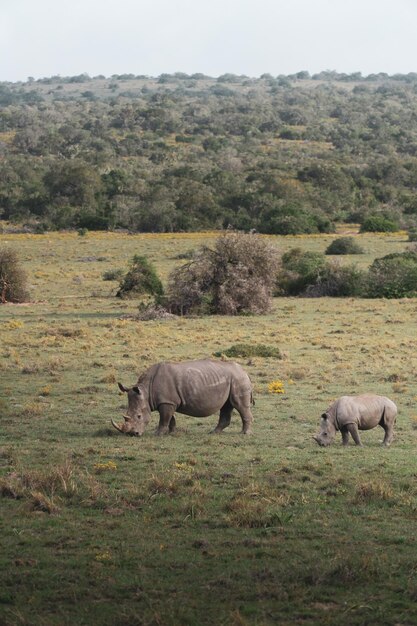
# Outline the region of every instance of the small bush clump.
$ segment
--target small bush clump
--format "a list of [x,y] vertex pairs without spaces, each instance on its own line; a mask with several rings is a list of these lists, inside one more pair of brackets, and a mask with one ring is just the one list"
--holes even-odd
[[364,252],[361,246],[357,243],[353,237],[341,237],[332,241],[327,248],[325,252],[326,255],[342,255],[359,254],[363,254]]
[[408,241],[411,242],[417,242],[417,228],[410,228],[410,230],[408,232]]
[[308,251],[304,251],[300,248],[293,248],[282,255],[280,272],[278,272],[276,284],[276,295],[299,295],[304,293],[308,287],[317,284],[327,265],[327,260],[323,254]]
[[179,253],[171,258],[178,260],[189,260],[194,258],[195,254],[195,250],[194,249],[190,249],[183,252]]
[[4,248],[0,250],[0,303],[13,302],[23,302],[28,299],[27,282],[26,274],[20,265],[17,253],[13,249]]
[[194,259],[170,273],[167,291],[166,306],[172,312],[178,314],[222,314],[226,315],[247,314],[263,314],[270,308],[272,292],[278,265],[278,254],[276,249],[259,235],[228,232],[218,237],[213,250],[205,247],[196,252]]
[[363,295],[366,283],[366,273],[352,265],[344,266],[334,262],[327,265],[317,279],[316,283],[307,287],[305,294],[310,297],[357,297]]
[[258,227],[261,232],[269,234],[292,235],[303,233],[307,234],[314,233],[327,233],[334,232],[334,226],[330,220],[326,216],[314,213],[303,209],[297,206],[290,207],[274,207],[263,214],[259,222]]
[[240,357],[244,358],[249,357],[270,357],[282,359],[282,355],[279,349],[275,347],[267,346],[263,344],[236,344],[225,350],[216,352],[213,355],[219,357],[223,355],[232,358]]
[[382,215],[371,215],[366,218],[362,224],[360,228],[360,233],[367,232],[393,232],[398,231],[399,227],[398,223],[394,220],[386,217]]
[[304,251],[299,248],[293,248],[283,255],[281,261],[281,267],[276,279],[276,295],[293,296],[298,295],[312,297],[350,297],[363,295],[366,274],[354,266],[344,266],[335,261],[329,262],[323,254],[308,251]]
[[413,297],[417,295],[417,253],[413,251],[409,251],[402,253],[393,253],[377,259],[372,264],[369,269],[367,284],[367,296],[376,298],[380,297],[391,298]]
[[123,270],[119,268],[120,269],[112,269],[105,271],[102,275],[103,281],[116,281],[116,280],[120,281],[123,277],[124,272]]
[[142,295],[146,295],[162,296],[163,292],[163,288],[162,283],[158,276],[154,267],[150,261],[144,256],[135,255],[132,260],[129,270],[120,283],[119,290],[115,296],[125,298],[129,298]]

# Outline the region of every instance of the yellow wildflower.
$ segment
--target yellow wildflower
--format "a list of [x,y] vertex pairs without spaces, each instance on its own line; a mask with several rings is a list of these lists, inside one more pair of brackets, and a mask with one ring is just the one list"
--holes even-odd
[[268,386],[268,392],[271,393],[283,394],[284,393],[283,382],[280,380],[276,380],[271,382],[270,382]]

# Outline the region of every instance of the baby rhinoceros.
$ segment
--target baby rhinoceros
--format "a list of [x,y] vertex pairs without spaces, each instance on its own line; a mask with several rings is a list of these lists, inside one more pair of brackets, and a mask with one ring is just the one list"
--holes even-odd
[[337,431],[341,432],[343,445],[347,445],[349,441],[349,432],[357,446],[362,446],[358,430],[368,430],[380,425],[386,433],[382,444],[389,446],[394,438],[394,428],[397,412],[396,404],[387,397],[372,394],[364,394],[355,396],[342,396],[332,404],[321,416],[321,431],[313,437],[320,446],[328,446],[333,442]]

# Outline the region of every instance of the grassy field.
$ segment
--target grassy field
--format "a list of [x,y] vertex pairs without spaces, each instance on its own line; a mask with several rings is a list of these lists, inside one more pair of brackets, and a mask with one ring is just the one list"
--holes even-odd
[[[165,281],[179,254],[215,240],[213,233],[171,235],[51,234],[41,235],[0,235],[0,245],[16,248],[29,275],[31,303],[0,306],[0,625],[167,625],[172,626],[301,624],[406,625],[417,622],[416,520],[417,516],[417,367],[416,300],[276,299],[271,313],[261,317],[176,318],[141,322],[127,317],[137,311],[137,302],[115,299],[116,283],[102,280],[105,270],[125,268],[134,253],[148,255]],[[200,358],[238,343],[264,344],[279,348],[284,358],[240,359],[255,384],[254,436],[241,437],[239,416],[221,436],[208,435],[217,417],[199,419],[178,415],[178,433],[158,439],[153,433],[157,415],[142,439],[123,437],[110,426],[110,418],[119,419],[126,404],[115,383],[133,384],[139,373],[158,360]],[[399,407],[397,437],[390,449],[381,448],[382,428],[362,434],[363,448],[319,447],[312,441],[321,413],[337,395],[374,391],[391,397]],[[358,236],[367,254],[347,260],[365,266],[376,257],[408,247],[404,234]],[[323,252],[334,236],[270,238],[282,251],[294,246]],[[268,393],[269,382],[283,381],[284,394]]]

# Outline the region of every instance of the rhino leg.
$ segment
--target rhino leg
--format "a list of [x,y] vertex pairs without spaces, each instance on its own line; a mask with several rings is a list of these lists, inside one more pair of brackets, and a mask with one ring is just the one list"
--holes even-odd
[[253,420],[253,416],[251,411],[249,407],[242,409],[239,410],[239,411],[242,421],[242,434],[252,434],[252,430],[251,427]]
[[221,433],[224,429],[230,425],[233,407],[228,399],[227,401],[220,410],[220,414],[218,423],[212,433]]
[[342,444],[343,446],[347,446],[349,443],[349,432],[346,426],[345,426],[341,428],[342,440]]
[[[159,424],[156,431],[157,435],[167,434],[168,432],[172,432],[171,428],[175,430],[175,420],[174,416],[175,408],[173,405],[164,403],[158,406],[158,409],[160,417]],[[172,419],[173,421],[172,428],[171,425]]]
[[238,411],[241,417],[242,421],[242,434],[252,434],[251,426],[253,421],[253,415],[250,407],[249,400],[247,404],[241,403],[235,405],[236,410]]
[[381,425],[385,432],[384,440],[383,441],[383,445],[388,446],[391,444],[394,438],[394,426],[391,422],[390,424],[384,423],[385,424],[381,424]]
[[253,402],[252,392],[250,391],[248,392],[242,393],[242,395],[232,395],[231,399],[233,407],[238,411],[241,417],[242,421],[242,434],[252,434],[251,426],[253,421],[253,415],[250,407]]
[[175,432],[176,428],[176,421],[175,416],[172,416],[172,417],[169,423],[169,432],[171,433]]
[[385,433],[384,439],[383,441],[383,445],[388,446],[391,444],[394,438],[394,426],[396,417],[395,413],[394,416],[391,412],[384,410],[384,413],[380,423],[380,426],[384,429]]
[[347,424],[346,427],[348,431],[351,435],[356,445],[361,446],[362,446],[361,440],[360,439],[358,430],[357,425],[352,423],[353,424]]

